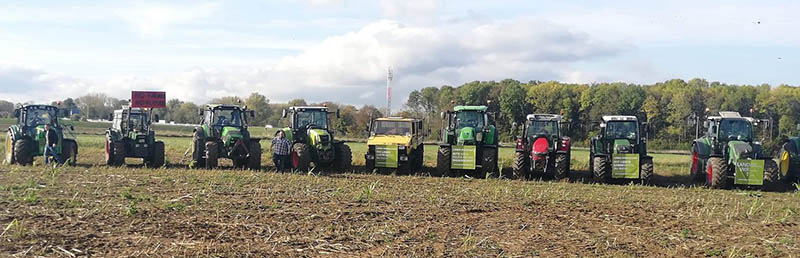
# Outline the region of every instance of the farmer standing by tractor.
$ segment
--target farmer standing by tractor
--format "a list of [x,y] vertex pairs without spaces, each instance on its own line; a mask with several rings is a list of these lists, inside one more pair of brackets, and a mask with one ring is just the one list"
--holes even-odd
[[277,171],[283,172],[287,165],[287,159],[290,149],[290,143],[288,139],[286,139],[285,134],[283,130],[278,130],[275,135],[272,141],[273,158],[273,162],[275,166]]

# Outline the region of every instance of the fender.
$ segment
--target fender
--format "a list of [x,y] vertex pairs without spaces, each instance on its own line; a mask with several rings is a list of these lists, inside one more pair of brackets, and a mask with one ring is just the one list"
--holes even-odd
[[706,138],[703,138],[696,140],[693,142],[691,151],[695,151],[698,153],[698,157],[704,159],[708,159],[711,155],[711,146],[709,140]]
[[791,156],[796,156],[798,155],[797,150],[800,150],[800,137],[792,137],[783,142],[785,143],[781,144],[781,146],[784,144],[788,143],[794,146],[794,149],[790,149],[789,152]]
[[12,141],[14,141],[22,137],[22,133],[17,125],[13,125],[8,128],[8,133]]
[[439,146],[442,147],[451,147],[452,145],[453,144],[445,143],[440,143]]
[[62,141],[67,141],[72,142],[73,146],[75,146],[75,155],[77,156],[79,153],[79,148],[76,140],[72,139],[65,139]]
[[558,149],[556,153],[563,154],[569,153],[571,149],[571,139],[568,137],[563,137],[560,141]]
[[198,135],[202,138],[205,139],[206,137],[206,133],[203,127],[202,126],[198,126],[193,129],[193,133],[194,135]]

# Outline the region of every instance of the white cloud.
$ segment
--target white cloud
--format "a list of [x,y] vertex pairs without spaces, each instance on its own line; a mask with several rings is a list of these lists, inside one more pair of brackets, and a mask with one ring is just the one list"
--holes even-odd
[[218,8],[220,4],[214,3],[203,3],[195,5],[185,5],[183,6],[154,3],[140,4],[118,10],[117,14],[132,25],[141,34],[147,36],[158,36],[162,35],[169,25],[192,21],[212,15]]

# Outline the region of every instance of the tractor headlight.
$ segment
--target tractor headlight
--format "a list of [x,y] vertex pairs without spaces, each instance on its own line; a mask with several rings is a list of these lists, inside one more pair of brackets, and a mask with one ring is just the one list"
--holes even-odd
[[139,139],[138,142],[140,143],[144,143],[147,141],[144,139]]
[[408,157],[404,155],[400,155],[402,156],[399,156],[399,160],[402,161],[407,161],[408,159]]
[[399,145],[401,146],[398,146],[398,150],[405,150],[406,148],[407,147],[403,145]]
[[476,140],[478,141],[482,141],[483,135],[483,133],[482,132],[478,132],[476,135]]

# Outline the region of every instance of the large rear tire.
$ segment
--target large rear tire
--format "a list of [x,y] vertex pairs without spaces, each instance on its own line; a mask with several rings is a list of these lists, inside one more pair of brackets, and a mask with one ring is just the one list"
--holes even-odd
[[421,171],[423,169],[424,165],[424,144],[420,144],[414,151],[413,157],[414,155],[413,169],[417,172]]
[[766,159],[764,165],[764,181],[762,187],[763,190],[770,191],[776,191],[781,190],[782,186],[782,181],[780,172],[777,163],[771,159]]
[[568,155],[566,154],[556,154],[554,179],[557,180],[561,180],[568,177],[569,171]]
[[14,143],[13,152],[14,158],[17,164],[24,165],[31,165],[33,162],[32,148],[33,146],[32,142],[29,139],[23,138],[15,141]]
[[491,148],[484,148],[482,151],[482,171],[485,173],[482,175],[478,175],[484,178],[494,177],[498,177],[498,171],[499,173],[498,166],[497,153],[497,149]]
[[113,166],[120,166],[125,165],[125,159],[126,153],[125,146],[124,142],[121,141],[111,142],[112,165]]
[[602,183],[606,183],[610,182],[611,176],[611,170],[610,165],[607,158],[600,156],[593,158],[593,178],[595,182]]
[[75,166],[77,164],[77,160],[78,148],[77,144],[74,140],[68,139],[64,139],[62,145],[62,153],[61,157],[66,160],[64,160],[64,164],[71,166]]
[[311,153],[309,148],[307,144],[301,143],[297,143],[293,145],[293,150],[291,154],[290,161],[292,166],[295,170],[303,172],[308,171],[310,163],[311,156],[310,158]]
[[219,152],[219,148],[217,142],[215,141],[207,141],[205,144],[205,168],[208,169],[213,169],[217,167],[218,165]]
[[260,170],[261,168],[262,149],[259,141],[255,140],[251,141],[248,147],[248,148],[250,155],[247,160],[247,167],[252,170]]
[[335,144],[335,162],[336,168],[342,171],[349,170],[352,166],[352,152],[349,146],[343,143]]
[[151,157],[150,158],[148,163],[147,161],[147,166],[151,168],[159,168],[165,165],[165,148],[164,143],[160,141],[156,141],[154,144],[153,149],[153,153],[151,153]]
[[514,162],[512,166],[512,173],[513,173],[512,177],[518,179],[529,179],[529,166],[530,160],[528,156],[525,152],[516,151],[514,155]]
[[652,182],[652,177],[654,173],[654,167],[653,160],[650,158],[646,158],[642,161],[640,169],[641,173],[640,178],[641,176],[641,183],[644,185],[650,185]]
[[204,138],[196,131],[192,141],[192,158],[191,162],[190,167],[194,168],[198,168],[205,167],[206,159],[204,158],[205,152],[205,145]]
[[451,151],[450,147],[445,147],[441,146],[438,150],[437,159],[437,172],[442,176],[451,176]]
[[787,142],[783,144],[778,155],[779,165],[779,173],[782,181],[786,184],[790,184],[796,181],[800,176],[798,173],[799,168],[793,165],[794,161],[792,159],[793,157],[797,158],[797,154],[794,144],[790,142]]
[[710,157],[709,160],[709,171],[706,173],[710,173],[710,176],[708,176],[708,181],[707,183],[710,188],[717,189],[725,189],[729,187],[728,173],[728,164],[723,158],[719,157]]
[[5,154],[4,163],[10,165],[15,163],[14,154],[13,147],[14,149],[14,142],[12,139],[10,131],[6,136]]

